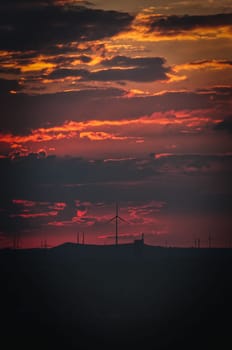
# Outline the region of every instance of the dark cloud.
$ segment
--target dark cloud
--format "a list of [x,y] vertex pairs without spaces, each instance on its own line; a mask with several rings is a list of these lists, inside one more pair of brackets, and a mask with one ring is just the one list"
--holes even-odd
[[231,97],[232,93],[232,86],[231,86],[227,85],[229,86],[213,86],[209,89],[200,89],[196,90],[200,93],[200,92],[205,93],[211,93],[209,92],[216,93],[214,92],[218,93],[219,97],[221,95],[230,95]]
[[[81,185],[92,184],[119,183],[130,183],[148,181],[154,176],[158,176],[162,173],[166,172],[168,176],[173,174],[172,168],[182,174],[199,175],[202,171],[212,175],[216,171],[212,165],[217,164],[217,173],[220,169],[221,174],[231,172],[232,160],[232,155],[209,155],[193,154],[173,155],[158,157],[154,154],[143,161],[135,159],[129,159],[114,161],[109,161],[99,160],[91,161],[81,158],[66,157],[60,158],[53,156],[48,156],[37,153],[32,153],[27,156],[19,156],[14,159],[5,158],[0,160],[1,166],[1,190],[3,194],[7,190],[11,192],[14,198],[25,197],[25,194],[30,196],[29,200],[48,201],[51,195],[51,201],[59,202],[64,200],[58,196],[62,193],[49,192],[44,199],[37,193],[39,197],[33,198],[35,192],[28,192],[28,187],[33,186],[44,186],[48,185],[57,186],[66,186],[69,188],[76,184],[80,185],[77,191],[81,191]],[[194,172],[190,169],[188,173],[188,168],[194,168]],[[110,197],[110,194],[105,195]]]
[[157,57],[147,58],[149,57],[139,58],[131,58],[122,56],[118,56],[110,60],[105,60],[102,64],[106,66],[114,65],[124,67],[131,67],[127,69],[113,68],[106,70],[98,71],[90,74],[90,80],[106,81],[125,80],[140,82],[149,82],[157,80],[168,80],[166,73],[170,72],[170,68],[164,67],[165,61],[163,58]]
[[206,28],[210,27],[215,28],[226,25],[231,27],[232,19],[232,13],[227,14],[223,14],[207,15],[195,15],[191,16],[189,15],[179,16],[175,15],[167,16],[157,16],[151,17],[149,25],[149,32],[155,31],[163,34],[170,35],[174,35],[200,28]]
[[80,76],[82,81],[119,81],[124,80],[140,82],[149,82],[157,80],[167,80],[168,78],[166,74],[170,72],[170,68],[164,66],[165,62],[165,59],[159,57],[155,57],[131,58],[123,56],[117,56],[112,59],[108,60],[104,60],[100,63],[104,66],[109,67],[128,67],[128,69],[113,68],[101,70],[99,70],[96,72],[91,72],[87,70],[81,69],[57,69],[45,77],[51,79],[64,78],[68,76]]
[[[60,158],[33,153],[28,156],[17,158],[13,160],[8,158],[0,160],[1,171],[0,176],[0,231],[7,232],[21,231],[27,229],[38,229],[49,222],[71,220],[76,214],[77,209],[85,211],[86,207],[85,202],[95,206],[99,203],[112,203],[118,200],[126,206],[129,202],[146,203],[152,201],[166,203],[161,212],[168,213],[229,213],[232,208],[231,186],[230,182],[232,163],[232,157],[228,155],[176,155],[155,159],[153,155],[143,160],[131,159],[105,162],[104,160],[90,161],[80,158]],[[214,162],[218,164],[220,170],[215,176],[211,166]],[[15,200],[32,201],[23,205]],[[197,170],[187,172],[189,168]],[[65,206],[60,205],[65,202]]]
[[165,63],[165,59],[160,57],[145,57],[133,58],[125,56],[116,56],[108,60],[107,58],[100,63],[104,66],[110,67],[114,66],[123,67],[138,67],[145,68],[151,66],[158,66],[158,67],[164,64]]
[[217,86],[213,88],[215,91],[219,93],[224,95],[228,95],[232,96],[232,86]]
[[126,181],[138,179],[142,179],[145,175],[146,169],[143,171],[137,169],[136,162],[131,160],[119,162],[105,162],[100,160],[93,162],[79,158],[57,158],[53,156],[43,157],[36,153],[32,153],[24,157],[17,156],[14,160],[6,159],[0,159],[0,161],[4,169],[1,175],[2,183],[6,181],[8,175],[12,170],[12,174],[8,179],[14,187],[13,182],[18,180],[23,181],[28,181],[28,183],[40,185],[45,184],[55,184],[60,185],[80,183],[112,181]]
[[170,168],[174,168],[184,172],[185,173],[190,173],[200,171],[203,169],[208,169],[209,172],[214,171],[212,168],[212,164],[223,164],[224,171],[228,170],[228,169],[232,170],[232,155],[226,154],[214,154],[210,155],[200,154],[167,154],[163,156],[159,157],[155,153],[151,153],[151,157],[155,159],[156,164],[160,167],[161,171],[165,171],[166,167],[164,165],[168,164]]
[[[68,212],[66,203],[46,202],[33,202],[22,200],[12,199],[4,202],[4,208],[0,212],[0,216],[1,222],[0,227],[0,231],[11,233],[19,233],[25,230],[31,230],[40,229],[50,221],[60,217],[62,218],[65,217],[65,214],[60,214],[65,210],[66,214]],[[75,216],[75,209],[71,204],[72,211],[69,212],[68,218]],[[61,207],[64,203],[65,207]]]
[[[2,94],[2,96],[9,95],[9,92],[13,90],[13,91],[17,91],[21,90],[21,88],[17,80],[10,80],[0,79],[0,97]],[[0,98],[1,100],[1,97]]]
[[2,74],[7,75],[17,75],[17,77],[20,73],[20,69],[18,68],[14,68],[2,67],[1,66],[0,71],[1,76]]
[[10,0],[6,1],[2,0],[0,4],[0,8],[1,10],[6,9],[12,9],[13,6],[15,10],[18,10],[32,8],[37,8],[53,6],[61,7],[65,6],[66,8],[69,6],[83,6],[88,7],[95,6],[93,2],[82,0],[31,0],[19,0],[21,1],[15,0]]
[[201,65],[215,63],[219,65],[221,64],[222,65],[232,65],[232,61],[230,60],[200,60],[202,61],[197,61],[189,63],[189,64],[193,66],[198,65],[196,66]]
[[78,55],[74,57],[70,57],[63,55],[59,55],[54,57],[48,58],[44,60],[45,62],[54,63],[58,65],[64,66],[68,64],[69,64],[75,60],[79,60],[83,63],[87,63],[91,62],[92,58],[90,56],[86,55]]
[[54,46],[58,44],[79,41],[90,41],[112,36],[125,29],[131,22],[133,17],[127,13],[112,11],[107,11],[87,8],[83,6],[60,6],[52,2],[32,2],[26,1],[17,5],[17,2],[11,2],[11,6],[4,3],[0,6],[1,16],[0,39],[0,47],[4,50],[45,50],[49,47]]
[[[83,120],[98,119],[102,120],[131,119],[146,115],[150,115],[155,112],[162,112],[166,111],[203,109],[210,108],[215,105],[215,101],[210,97],[217,96],[215,92],[204,93],[190,92],[176,92],[164,93],[163,95],[128,98],[121,98],[126,95],[126,90],[110,88],[108,89],[94,89],[62,93],[37,95],[31,96],[24,94],[9,95],[0,96],[0,101],[5,118],[1,123],[1,128],[16,133],[27,133],[32,129],[44,126],[51,125],[63,124],[66,119],[77,121]],[[230,101],[230,95],[226,98]]]
[[90,71],[83,69],[71,69],[61,68],[53,71],[53,72],[46,76],[47,79],[61,79],[67,77],[71,77],[69,76],[75,77],[79,76],[82,77],[83,80],[85,76],[88,77],[89,77],[91,73],[88,72]]
[[92,61],[92,58],[86,55],[80,55],[82,56],[77,56],[76,60],[77,59],[81,59],[79,60],[82,61],[84,63],[88,63]]
[[[104,89],[92,89],[73,92],[53,94],[35,95],[27,95],[22,93],[18,94],[8,94],[9,90],[17,87],[17,82],[10,83],[4,80],[2,83],[5,93],[0,94],[1,113],[2,111],[4,118],[1,123],[1,129],[15,133],[26,134],[31,131],[31,129],[49,125],[61,124],[68,118],[75,120],[80,120],[84,117],[94,117],[93,109],[96,103],[99,109],[101,104],[108,105],[110,99],[124,95],[124,90],[114,88]],[[96,114],[100,113],[100,109]]]
[[224,131],[230,133],[232,133],[232,118],[228,119],[226,119],[220,122],[215,125],[214,130],[220,131]]
[[[74,54],[87,55],[91,53],[97,54],[96,53],[96,52],[100,55],[104,57],[106,53],[105,45],[103,43],[97,42],[86,43],[83,47],[75,45],[71,45],[73,44],[68,42],[63,44],[62,45],[62,46],[49,46],[42,48],[42,52],[48,55],[55,55],[70,54]],[[37,51],[33,51],[35,52],[35,58],[37,55]]]

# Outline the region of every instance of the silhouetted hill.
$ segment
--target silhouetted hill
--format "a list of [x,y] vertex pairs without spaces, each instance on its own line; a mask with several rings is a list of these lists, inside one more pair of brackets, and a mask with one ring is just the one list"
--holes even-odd
[[112,246],[78,245],[71,243],[64,244],[50,249],[0,250],[1,288],[1,299],[2,303],[1,314],[1,341],[7,344],[3,349],[14,349],[13,343],[17,341],[17,347],[25,349],[91,349],[95,348],[106,349],[120,348],[159,349],[196,349],[227,348],[231,345],[230,324],[227,320],[231,318],[232,266],[232,249],[185,249],[144,246],[138,247],[132,244]]

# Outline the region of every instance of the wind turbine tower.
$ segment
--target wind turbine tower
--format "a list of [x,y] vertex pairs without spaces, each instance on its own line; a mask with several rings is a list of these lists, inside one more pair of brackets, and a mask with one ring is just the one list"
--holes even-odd
[[108,221],[111,222],[115,220],[115,244],[117,247],[118,243],[118,222],[121,221],[126,222],[126,220],[125,220],[121,217],[119,215],[118,204],[116,201],[116,214],[113,218]]

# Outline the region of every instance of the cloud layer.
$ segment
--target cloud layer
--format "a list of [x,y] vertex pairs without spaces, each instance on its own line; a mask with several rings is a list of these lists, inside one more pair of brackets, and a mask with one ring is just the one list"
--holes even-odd
[[1,9],[2,21],[0,33],[1,48],[5,50],[18,50],[22,51],[29,50],[45,50],[49,47],[65,43],[94,40],[100,39],[114,35],[125,29],[132,22],[133,17],[126,13],[122,13],[115,11],[107,11],[87,8],[79,5],[71,5],[61,6],[56,2],[37,2],[25,1],[22,3],[15,2],[7,5],[3,3],[0,8]]

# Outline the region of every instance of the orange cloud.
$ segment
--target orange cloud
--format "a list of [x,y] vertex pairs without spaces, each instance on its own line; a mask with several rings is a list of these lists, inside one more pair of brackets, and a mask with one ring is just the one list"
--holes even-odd
[[[212,25],[212,18],[208,25],[204,24],[198,23],[193,24],[192,29],[190,25],[187,29],[181,22],[181,16],[180,19],[179,28],[177,24],[174,28],[168,26],[168,17],[155,13],[155,8],[148,8],[150,9],[145,9],[135,17],[131,25],[130,30],[122,32],[113,37],[112,40],[123,44],[123,40],[128,42],[129,40],[141,42],[152,42],[180,40],[195,40],[204,39],[208,40],[225,38],[230,39],[232,38],[232,33],[231,24],[226,23],[226,24],[221,23],[221,25]],[[158,21],[158,25],[152,30],[151,23]],[[207,16],[205,16],[205,21],[207,24]],[[190,21],[191,20],[191,16],[189,16]],[[170,16],[171,18],[176,16]]]
[[116,136],[116,135],[104,132],[81,132],[80,134],[80,138],[87,138],[92,141],[112,140],[125,140],[129,138],[130,137],[120,136]]
[[157,153],[159,154],[155,154],[154,157],[155,159],[159,159],[164,157],[168,157],[174,155],[171,153]]
[[72,132],[67,132],[66,128],[59,132],[56,131],[56,128],[52,128],[48,129],[41,128],[41,129],[34,129],[30,135],[22,136],[13,135],[8,133],[9,134],[1,134],[0,137],[0,142],[6,142],[4,143],[14,144],[14,148],[16,148],[16,144],[20,145],[21,144],[32,142],[46,142],[54,140],[60,140],[70,138],[77,136],[77,134]]
[[35,71],[40,71],[46,69],[51,69],[55,68],[56,65],[52,63],[46,62],[42,60],[39,59],[39,60],[20,67],[22,73],[30,72]]
[[[140,135],[135,137],[130,135],[130,132],[132,127],[141,129],[142,126],[146,127],[157,126],[163,127],[168,126],[176,126],[196,129],[202,127],[211,123],[216,124],[222,120],[214,120],[209,117],[208,113],[198,110],[193,112],[185,111],[162,113],[155,113],[150,116],[146,116],[134,119],[110,120],[92,120],[76,122],[78,121],[66,121],[63,125],[45,128],[40,128],[32,130],[31,134],[27,135],[0,134],[0,142],[10,144],[12,148],[16,149],[24,144],[31,143],[37,143],[73,139],[78,137],[81,139],[85,138],[92,141],[115,140],[120,141],[132,139],[141,143],[143,139],[142,130]],[[124,135],[120,135],[122,128],[124,128]],[[170,118],[170,113],[175,116]],[[110,127],[111,132],[107,132]]]
[[[39,73],[45,70],[48,74],[52,70],[56,68],[57,64],[56,65],[55,61],[56,56],[46,55],[41,55],[25,60],[21,59],[20,56],[21,52],[10,52],[0,51],[1,63],[1,68],[8,70],[15,70],[15,73],[12,73],[13,78],[16,73],[17,77],[18,75],[19,85],[22,85],[27,79],[27,73]],[[18,92],[12,89],[9,93],[14,94]],[[28,51],[27,54],[36,54],[32,51]],[[19,72],[21,73],[19,77]]]

